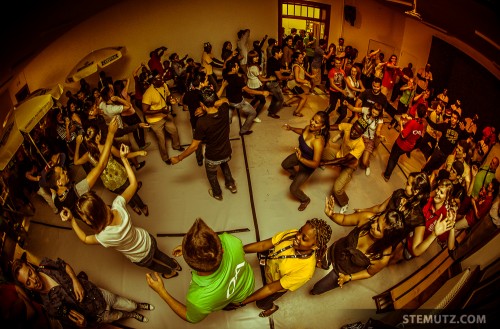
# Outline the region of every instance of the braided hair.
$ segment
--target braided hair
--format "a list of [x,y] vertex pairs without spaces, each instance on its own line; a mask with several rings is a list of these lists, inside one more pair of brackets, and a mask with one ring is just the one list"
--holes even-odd
[[327,249],[327,245],[330,239],[332,234],[332,230],[329,224],[322,219],[314,218],[313,219],[307,220],[306,224],[308,224],[314,227],[316,234],[316,245],[319,247],[316,251],[316,256],[318,259],[322,259]]

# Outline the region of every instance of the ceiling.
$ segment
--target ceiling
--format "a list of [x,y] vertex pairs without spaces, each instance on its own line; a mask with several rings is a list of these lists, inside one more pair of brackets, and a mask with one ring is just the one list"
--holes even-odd
[[[42,1],[27,0],[23,1],[10,2],[9,10],[2,10],[0,22],[0,37],[8,47],[0,53],[0,88],[31,58],[68,30],[95,14],[117,3],[129,0],[86,0],[82,1],[48,0]],[[417,10],[426,22],[445,30],[449,34],[462,40],[478,50],[488,58],[500,64],[500,50],[489,43],[475,33],[476,30],[485,35],[498,45],[500,44],[499,0],[419,0]],[[412,8],[386,0],[375,0],[398,11],[403,12]],[[18,15],[12,20],[13,13],[23,13]],[[401,0],[411,4],[413,0]]]
[[[9,78],[21,68],[34,56],[67,31],[93,15],[115,4],[127,0],[85,0],[81,1],[49,0],[40,1],[30,0],[9,2],[9,6],[0,12],[0,37],[7,46],[0,53],[0,88],[7,82]],[[15,13],[15,19],[12,18]]]
[[[461,40],[477,50],[500,67],[500,1],[496,0],[417,0],[417,12],[421,15],[423,22],[438,28],[449,35]],[[389,1],[391,0],[375,0],[400,12],[404,12],[413,8],[396,2],[404,2],[412,4],[414,0]],[[493,42],[496,46],[479,36],[479,33]]]

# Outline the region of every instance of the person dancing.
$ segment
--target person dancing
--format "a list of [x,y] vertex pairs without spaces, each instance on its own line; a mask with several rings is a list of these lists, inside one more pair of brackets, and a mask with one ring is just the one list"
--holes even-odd
[[[325,146],[329,138],[329,118],[327,113],[323,111],[319,111],[312,118],[309,125],[304,128],[299,128],[293,127],[287,124],[283,126],[286,130],[294,132],[299,135],[299,147],[295,147],[295,153],[291,154],[282,162],[281,166],[290,173],[290,177],[293,181],[290,187],[290,191],[294,197],[300,201],[299,211],[305,210],[311,200],[300,188],[320,164],[322,154]],[[298,171],[293,167],[298,166]]]

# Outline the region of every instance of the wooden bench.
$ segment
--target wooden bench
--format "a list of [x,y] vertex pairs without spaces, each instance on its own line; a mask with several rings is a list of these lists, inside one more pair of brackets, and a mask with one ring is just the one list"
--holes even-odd
[[[395,310],[406,309],[416,309],[422,304],[431,296],[433,292],[437,291],[436,284],[439,280],[446,280],[451,277],[449,270],[454,261],[449,255],[446,247],[415,272],[394,286],[383,292],[373,297],[377,308],[377,313],[381,313]],[[462,231],[456,238],[459,243],[466,237],[466,232]]]

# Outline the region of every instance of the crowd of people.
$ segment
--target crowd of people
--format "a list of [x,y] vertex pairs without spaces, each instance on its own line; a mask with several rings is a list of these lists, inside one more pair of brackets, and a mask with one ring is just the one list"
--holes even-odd
[[[463,258],[499,228],[498,197],[499,183],[494,177],[500,161],[494,156],[488,165],[482,162],[496,141],[495,128],[488,126],[478,135],[478,115],[474,113],[464,119],[459,99],[449,102],[448,89],[435,93],[430,63],[413,74],[412,63],[401,69],[394,54],[386,62],[380,50],[371,50],[358,62],[356,49],[341,38],[334,44],[315,37],[314,33],[294,30],[281,41],[266,36],[250,45],[250,29],[238,31],[235,51],[230,40],[223,44],[220,60],[214,55],[212,44],[206,42],[199,62],[174,52],[164,61],[168,48],[160,47],[150,52],[149,61],[141,64],[133,71],[134,91],[130,91],[130,79],[115,80],[102,71],[95,89],[82,79],[77,94],[67,92],[67,103],[53,108],[32,133],[39,150],[26,143],[17,152],[14,166],[2,172],[2,188],[9,188],[15,205],[28,205],[27,215],[34,211],[30,198],[36,192],[73,230],[81,242],[114,248],[137,265],[152,270],[146,276],[147,283],[181,319],[193,323],[201,321],[213,311],[236,309],[253,302],[263,311],[258,316],[267,317],[280,309],[274,302],[286,292],[297,290],[312,278],[316,268],[330,271],[312,287],[311,295],[321,294],[351,282],[370,278],[387,266],[422,255],[435,240],[456,259]],[[152,234],[133,224],[127,205],[138,215],[149,216],[148,206],[137,193],[142,185],[135,174],[145,166],[150,142],[146,141],[145,129],[150,129],[155,137],[161,158],[168,165],[177,165],[194,152],[199,166],[204,164],[210,187],[208,195],[221,202],[224,195],[217,178],[217,169],[222,168],[226,190],[237,194],[237,187],[229,166],[232,152],[229,134],[234,110],[238,109],[245,118],[239,132],[240,137],[252,134],[252,127],[266,107],[269,119],[280,120],[279,111],[297,102],[292,115],[303,118],[303,107],[318,94],[329,94],[329,105],[324,109],[318,109],[305,127],[282,126],[298,135],[298,147],[280,163],[291,179],[290,192],[299,203],[298,211],[304,211],[312,200],[300,189],[319,166],[339,167],[340,171],[325,202],[325,215],[337,225],[353,227],[347,235],[331,243],[332,227],[323,219],[311,218],[302,227],[279,232],[270,238],[245,245],[229,233],[216,234],[202,219],[197,218],[172,256],[182,257],[191,269],[192,279],[184,305],[166,290],[161,279],[175,278],[182,269],[176,260],[160,250]],[[12,280],[40,297],[30,302],[43,305],[35,315],[83,326],[129,318],[145,322],[149,319],[136,311],[155,309],[151,304],[135,302],[98,287],[62,260],[43,259],[38,265],[21,258],[12,264]],[[370,158],[381,142],[387,142],[381,131],[385,112],[391,116],[390,127],[399,131],[381,180],[389,181],[400,157],[419,149],[427,160],[420,172],[409,173],[405,187],[395,190],[383,203],[348,213],[349,208],[348,185],[359,165],[370,176]],[[180,144],[175,109],[189,111],[193,140],[186,149]],[[244,256],[257,252],[266,275],[264,286],[255,290],[253,271]],[[117,195],[110,207],[92,189],[100,177],[105,188]],[[465,244],[459,246],[454,242],[458,231],[477,226],[482,229],[468,237]],[[83,166],[86,177],[76,183],[67,170],[71,166]],[[169,155],[168,138],[177,155]],[[25,323],[40,321],[20,316]],[[93,234],[86,234],[83,225],[89,226]],[[26,184],[15,184],[17,178]],[[39,155],[49,160],[46,164]]]

